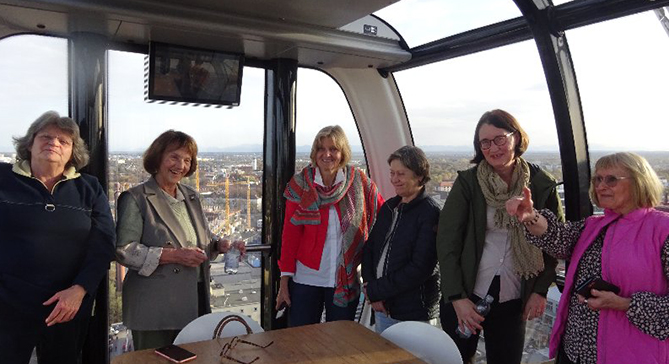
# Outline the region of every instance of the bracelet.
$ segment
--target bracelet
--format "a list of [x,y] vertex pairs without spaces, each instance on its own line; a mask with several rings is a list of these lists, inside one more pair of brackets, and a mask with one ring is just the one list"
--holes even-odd
[[538,221],[539,219],[539,215],[540,215],[536,209],[533,209],[534,215],[535,216],[531,219],[526,221],[522,221],[525,226],[531,226],[535,225]]

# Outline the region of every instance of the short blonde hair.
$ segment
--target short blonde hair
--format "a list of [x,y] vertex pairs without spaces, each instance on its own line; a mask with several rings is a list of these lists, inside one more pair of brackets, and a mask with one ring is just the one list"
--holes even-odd
[[327,126],[321,129],[317,134],[313,142],[310,155],[312,166],[317,167],[316,158],[318,150],[322,145],[322,141],[324,138],[328,138],[332,139],[333,143],[342,154],[340,164],[337,168],[341,168],[348,164],[351,158],[351,149],[347,138],[342,128],[338,124],[333,126]]
[[[629,152],[621,152],[601,157],[596,163],[595,168],[595,172],[600,169],[621,168],[627,171],[630,175],[632,182],[632,199],[636,208],[657,206],[661,201],[664,188],[658,176],[646,159],[635,153]],[[590,197],[595,204],[599,206],[599,202],[596,195],[594,181],[591,181],[589,192]]]

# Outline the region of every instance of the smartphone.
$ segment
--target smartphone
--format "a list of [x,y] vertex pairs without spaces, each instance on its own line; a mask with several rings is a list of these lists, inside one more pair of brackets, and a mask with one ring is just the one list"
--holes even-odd
[[175,345],[171,344],[157,349],[156,348],[155,353],[164,357],[169,360],[176,363],[183,363],[194,359],[197,357],[194,353]]
[[617,286],[608,282],[599,277],[593,276],[588,279],[576,288],[576,292],[581,295],[585,297],[586,299],[592,297],[591,293],[591,289],[594,289],[602,291],[609,291],[618,294],[621,289]]

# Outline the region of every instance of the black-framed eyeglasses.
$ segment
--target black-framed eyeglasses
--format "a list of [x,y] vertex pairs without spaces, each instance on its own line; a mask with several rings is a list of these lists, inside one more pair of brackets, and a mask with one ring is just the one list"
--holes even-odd
[[611,188],[615,187],[618,183],[619,180],[630,179],[633,177],[616,176],[612,175],[601,176],[597,175],[597,176],[592,177],[592,182],[594,187],[598,187],[600,183],[604,182],[606,186]]
[[246,362],[235,358],[231,356],[232,350],[240,343],[264,349],[272,345],[274,341],[270,341],[267,345],[261,345],[248,341],[241,339],[235,335],[231,341],[223,345],[220,354],[222,363],[223,359],[227,359],[236,363],[243,364],[251,364],[260,359],[257,355],[253,360]]
[[494,137],[492,140],[488,139],[483,139],[479,141],[480,149],[485,150],[490,149],[493,143],[498,146],[502,146],[506,144],[509,136],[510,136],[516,132],[514,131],[508,133]]

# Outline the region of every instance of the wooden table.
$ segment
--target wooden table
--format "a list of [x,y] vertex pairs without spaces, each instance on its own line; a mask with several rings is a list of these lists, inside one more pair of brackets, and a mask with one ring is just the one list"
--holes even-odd
[[[426,364],[423,361],[374,332],[357,323],[349,321],[337,321],[326,323],[270,331],[248,335],[238,336],[240,338],[263,346],[273,340],[272,345],[264,349],[240,343],[231,351],[230,356],[247,363],[259,356],[259,358],[254,364],[292,364],[297,363],[304,364]],[[179,345],[196,354],[198,358],[187,363],[198,364],[236,364],[233,360],[221,359],[220,354],[221,348],[225,343],[230,342],[233,338],[222,338],[217,340],[211,340]],[[151,349],[122,354],[112,360],[112,364],[166,364],[173,363],[157,355]]]

